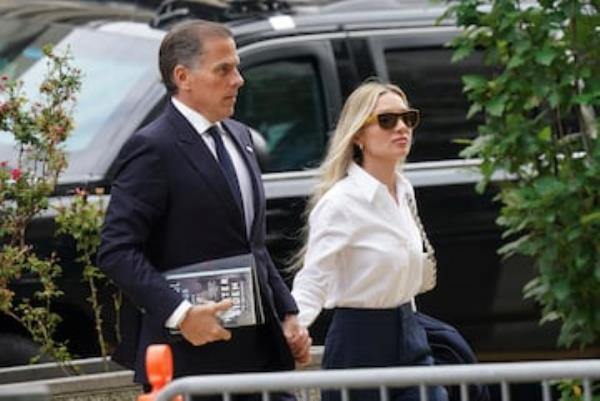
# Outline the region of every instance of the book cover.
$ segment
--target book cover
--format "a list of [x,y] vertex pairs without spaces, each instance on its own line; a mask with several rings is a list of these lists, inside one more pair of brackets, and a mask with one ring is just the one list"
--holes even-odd
[[228,299],[232,300],[233,305],[229,310],[222,312],[219,316],[223,326],[229,328],[260,324],[264,320],[258,296],[258,289],[254,267],[254,260],[251,254],[202,262],[193,264],[167,271],[165,277],[170,286],[192,304],[203,304]]

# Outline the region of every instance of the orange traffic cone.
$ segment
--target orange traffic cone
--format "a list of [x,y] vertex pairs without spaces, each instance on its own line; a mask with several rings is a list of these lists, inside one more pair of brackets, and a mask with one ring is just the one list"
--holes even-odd
[[[151,390],[149,393],[141,394],[136,401],[154,401],[159,391],[171,381],[173,374],[173,360],[170,346],[166,344],[153,344],[148,347],[146,353],[146,369],[148,381],[151,386]],[[182,401],[182,396],[177,396],[173,401]]]

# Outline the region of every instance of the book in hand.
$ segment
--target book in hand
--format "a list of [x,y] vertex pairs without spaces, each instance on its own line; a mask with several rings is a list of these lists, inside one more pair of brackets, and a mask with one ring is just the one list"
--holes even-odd
[[[260,300],[254,261],[252,254],[241,255],[191,264],[170,270],[163,274],[170,286],[192,304],[196,305],[220,301],[224,299],[231,299],[233,304],[231,308],[219,314],[222,325],[227,328],[256,325],[264,323],[264,317]],[[171,330],[171,334],[179,334],[178,330]]]

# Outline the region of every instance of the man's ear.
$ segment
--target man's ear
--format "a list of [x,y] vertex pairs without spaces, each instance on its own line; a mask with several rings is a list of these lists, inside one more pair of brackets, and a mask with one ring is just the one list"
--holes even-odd
[[184,91],[189,90],[190,85],[189,80],[190,82],[190,76],[188,68],[180,64],[179,64],[174,67],[172,74],[173,74],[173,80],[179,90]]

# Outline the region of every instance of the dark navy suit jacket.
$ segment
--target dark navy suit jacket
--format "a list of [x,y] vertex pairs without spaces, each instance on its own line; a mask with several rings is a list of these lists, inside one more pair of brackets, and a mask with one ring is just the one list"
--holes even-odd
[[[237,359],[258,347],[251,343],[221,342],[195,347],[185,341],[171,341],[164,327],[164,323],[183,299],[168,286],[160,272],[195,262],[252,252],[255,257],[263,304],[267,313],[267,325],[257,334],[261,342],[269,344],[273,351],[266,368],[273,370],[293,367],[293,361],[281,332],[279,322],[285,314],[298,312],[296,305],[273,263],[265,246],[265,200],[260,171],[254,155],[250,133],[247,127],[231,119],[223,121],[223,126],[231,135],[248,168],[252,181],[255,215],[249,238],[246,233],[244,220],[217,162],[200,136],[169,101],[164,111],[156,120],[133,135],[124,146],[119,155],[98,256],[99,267],[121,288],[134,308],[124,310],[123,340],[113,358],[127,366],[134,362],[136,382],[146,382],[144,363],[145,349],[149,344],[172,342],[176,376],[213,372],[265,369],[264,359],[258,366],[246,366]],[[244,336],[233,331],[234,339]]]

